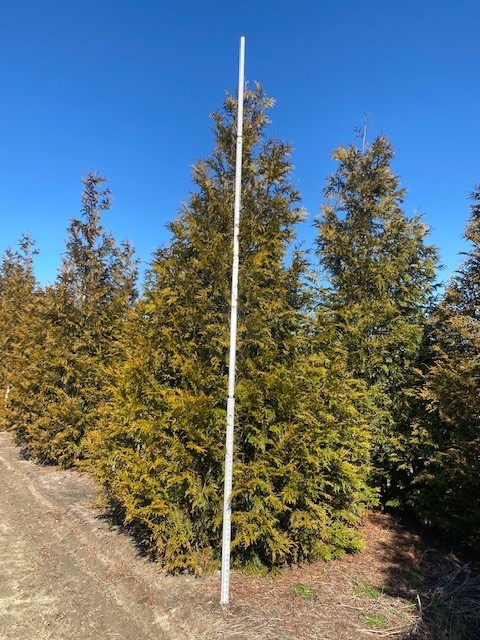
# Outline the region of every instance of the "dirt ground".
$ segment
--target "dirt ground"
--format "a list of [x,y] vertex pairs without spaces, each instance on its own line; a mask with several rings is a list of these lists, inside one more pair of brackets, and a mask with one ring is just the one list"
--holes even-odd
[[431,548],[424,538],[387,515],[371,514],[362,528],[367,545],[364,552],[327,563],[323,562],[308,566],[287,568],[277,577],[249,577],[233,572],[231,580],[231,603],[228,608],[219,606],[219,574],[201,578],[164,576],[152,562],[140,557],[131,538],[107,522],[92,506],[96,496],[95,486],[85,474],[40,466],[23,459],[9,434],[0,433],[0,639],[5,640],[189,640],[308,640],[361,640],[365,638],[425,638],[419,631],[426,568],[436,563],[440,552]]

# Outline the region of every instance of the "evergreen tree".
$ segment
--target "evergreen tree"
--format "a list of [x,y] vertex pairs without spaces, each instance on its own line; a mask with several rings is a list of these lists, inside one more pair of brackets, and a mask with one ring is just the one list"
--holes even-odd
[[[235,560],[263,565],[324,557],[358,546],[358,534],[351,528],[366,497],[364,478],[369,447],[367,428],[360,409],[365,397],[362,385],[351,380],[341,352],[316,353],[311,346],[324,338],[314,333],[307,313],[309,293],[305,283],[305,259],[298,252],[286,263],[296,224],[302,219],[298,193],[289,181],[291,146],[266,136],[267,112],[273,103],[259,86],[245,94],[237,377],[237,412],[233,497],[233,543]],[[172,244],[156,253],[143,296],[131,318],[125,341],[125,361],[118,373],[115,396],[98,430],[89,432],[89,449],[95,473],[103,482],[109,501],[142,535],[159,562],[170,571],[189,569],[198,572],[218,561],[221,527],[226,394],[235,166],[236,100],[227,95],[222,112],[213,113],[215,146],[211,157],[197,162],[193,169],[194,192],[171,227]]]
[[444,296],[431,317],[428,348],[422,373],[422,384],[419,395],[423,404],[423,413],[414,426],[412,437],[414,445],[411,449],[412,465],[416,470],[411,501],[419,515],[427,522],[437,526],[458,539],[466,541],[480,552],[480,184],[472,195],[474,202],[465,235],[472,246],[462,266],[447,287]]
[[110,191],[102,188],[105,179],[89,172],[83,180],[82,217],[71,221],[64,259],[57,282],[46,289],[41,310],[43,323],[42,344],[30,366],[21,386],[22,392],[15,405],[17,432],[27,452],[45,462],[69,465],[82,456],[82,438],[98,417],[98,410],[108,397],[110,373],[117,355],[117,344],[126,313],[135,295],[136,268],[132,261],[132,250],[128,242],[118,247],[112,236],[106,233],[101,223],[101,213],[110,209]]
[[33,257],[36,252],[33,241],[25,234],[19,242],[19,250],[7,249],[2,259],[0,267],[0,374],[0,428],[5,428],[9,426],[7,418],[10,396],[17,380],[22,377],[23,371],[30,355],[30,347],[39,299],[33,268]]
[[373,481],[379,484],[386,495],[390,494],[391,475],[400,454],[397,434],[409,410],[404,390],[409,384],[411,366],[417,355],[422,340],[424,324],[424,310],[431,294],[437,259],[436,249],[425,242],[429,230],[417,215],[408,219],[402,208],[405,192],[391,168],[393,149],[388,140],[381,135],[363,150],[355,146],[339,147],[332,156],[339,163],[336,172],[328,178],[325,194],[327,200],[318,223],[318,254],[328,284],[324,291],[323,301],[347,349],[349,367],[353,374],[367,383],[377,407],[377,415],[373,425],[375,444],[373,453],[376,470]]

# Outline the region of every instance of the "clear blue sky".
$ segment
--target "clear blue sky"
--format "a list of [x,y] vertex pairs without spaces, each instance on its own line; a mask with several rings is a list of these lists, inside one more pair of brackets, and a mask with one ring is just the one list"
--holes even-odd
[[466,248],[461,236],[468,213],[468,194],[480,180],[480,51],[479,40],[480,4],[478,0],[404,0],[400,2],[365,0],[246,0],[242,2],[163,0],[18,0],[1,2],[0,28],[0,253],[27,231],[35,238],[41,252],[35,264],[40,281],[53,281],[59,264],[69,218],[79,214],[82,174],[93,169],[107,176],[114,198],[114,207],[104,220],[117,239],[131,239],[144,263],[150,259],[152,251],[169,240],[165,224],[174,218],[191,190],[190,165],[213,149],[209,113],[221,105],[225,90],[236,90],[239,36],[247,36],[246,76],[250,81],[259,80],[278,103],[271,114],[273,134],[294,144],[294,178],[310,216],[298,235],[310,245],[316,235],[311,223],[319,211],[326,175],[335,170],[330,151],[354,140],[354,131],[368,111],[373,125],[369,136],[386,133],[397,151],[393,166],[409,193],[405,206],[408,215],[419,209],[433,228],[432,240],[439,246],[446,276],[458,263],[458,252]]

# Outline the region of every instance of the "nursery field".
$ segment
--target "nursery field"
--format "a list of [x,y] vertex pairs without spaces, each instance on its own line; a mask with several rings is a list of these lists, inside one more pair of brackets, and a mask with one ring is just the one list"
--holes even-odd
[[452,603],[448,598],[448,587],[457,594],[469,584],[478,589],[478,580],[459,559],[417,530],[384,514],[371,514],[364,523],[365,551],[334,561],[284,569],[278,576],[252,577],[233,573],[231,607],[223,608],[218,604],[219,574],[195,578],[188,576],[166,576],[138,553],[133,540],[92,507],[97,491],[87,475],[37,465],[22,458],[10,435],[0,433],[0,637],[6,640],[64,640],[212,639],[299,640],[303,639],[342,640],[370,638],[474,638],[454,620],[446,620]]

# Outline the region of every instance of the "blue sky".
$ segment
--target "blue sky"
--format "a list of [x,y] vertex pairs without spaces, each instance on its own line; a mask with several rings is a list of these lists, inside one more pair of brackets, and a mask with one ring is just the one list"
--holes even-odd
[[407,190],[406,213],[422,212],[433,229],[432,239],[440,248],[444,277],[458,265],[458,252],[465,249],[462,235],[468,214],[468,194],[480,180],[478,115],[480,111],[479,0],[326,1],[245,0],[241,3],[146,0],[2,1],[0,29],[0,253],[27,231],[35,238],[40,252],[35,265],[41,282],[53,281],[60,262],[69,218],[79,214],[82,177],[87,170],[97,170],[108,178],[115,205],[103,222],[118,239],[131,239],[141,260],[147,263],[153,250],[168,241],[167,222],[174,218],[191,190],[190,165],[213,149],[209,113],[220,107],[226,90],[236,91],[239,36],[246,35],[246,78],[260,81],[278,103],[271,113],[273,134],[294,144],[294,178],[310,216],[299,231],[299,238],[311,246],[315,236],[312,222],[320,208],[325,177],[335,169],[330,152],[340,144],[351,143],[366,111],[372,124],[370,136],[386,133],[397,150],[393,166]]

